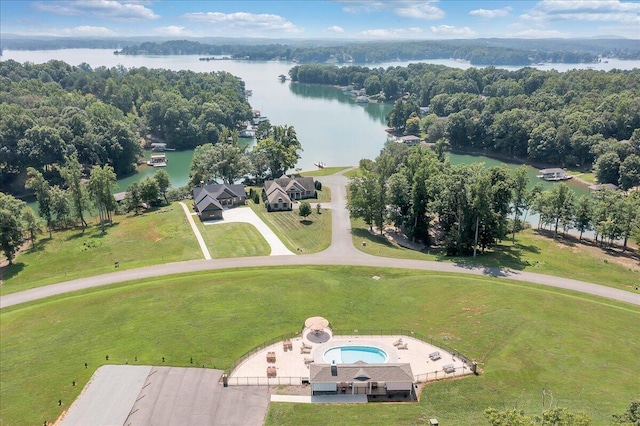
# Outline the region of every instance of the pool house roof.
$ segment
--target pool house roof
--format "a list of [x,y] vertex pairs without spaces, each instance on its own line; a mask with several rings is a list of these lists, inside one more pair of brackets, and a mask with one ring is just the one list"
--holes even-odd
[[360,361],[353,364],[340,364],[336,365],[322,364],[310,364],[310,383],[325,382],[351,382],[355,381],[364,382],[413,382],[414,378],[411,365],[407,363],[399,364],[370,364]]

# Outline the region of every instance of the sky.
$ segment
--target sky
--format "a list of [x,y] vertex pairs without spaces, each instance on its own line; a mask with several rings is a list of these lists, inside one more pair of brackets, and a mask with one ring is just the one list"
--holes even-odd
[[259,0],[249,1],[79,0],[68,1],[46,0],[0,0],[0,34],[117,37],[129,36],[198,37],[230,37],[379,40],[408,39],[465,39],[491,37],[508,38],[567,38],[612,36],[640,39],[640,0],[543,0],[539,1],[407,0],[287,0],[275,1]]

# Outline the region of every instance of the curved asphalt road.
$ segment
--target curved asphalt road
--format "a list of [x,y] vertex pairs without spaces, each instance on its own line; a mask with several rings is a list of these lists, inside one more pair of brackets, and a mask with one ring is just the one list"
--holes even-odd
[[136,269],[126,270],[49,285],[6,295],[0,296],[0,309],[19,304],[69,292],[132,280],[184,273],[210,270],[234,268],[307,265],[385,267],[460,273],[495,277],[571,290],[624,302],[640,306],[640,294],[595,284],[570,279],[514,270],[479,266],[458,265],[453,263],[386,258],[369,255],[357,250],[353,245],[348,211],[346,209],[346,178],[340,174],[321,178],[322,183],[330,188],[332,193],[332,245],[326,250],[317,254],[303,255],[271,256],[189,261],[157,265]]

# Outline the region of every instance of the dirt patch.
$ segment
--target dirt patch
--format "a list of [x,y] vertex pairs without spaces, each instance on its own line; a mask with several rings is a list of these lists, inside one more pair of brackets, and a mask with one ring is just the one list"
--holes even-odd
[[[420,251],[424,250],[427,246],[421,243],[412,242],[405,233],[394,227],[389,226],[384,228],[383,236],[389,241],[394,243],[404,248],[407,248],[413,250]],[[379,228],[373,227],[369,232],[375,236],[381,236]]]
[[311,386],[307,385],[299,385],[295,386],[291,385],[279,385],[275,386],[269,386],[269,394],[280,395],[292,395],[311,396]]

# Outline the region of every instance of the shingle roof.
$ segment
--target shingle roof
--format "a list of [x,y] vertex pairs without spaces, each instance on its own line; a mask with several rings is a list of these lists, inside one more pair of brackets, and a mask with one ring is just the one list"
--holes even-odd
[[337,376],[331,375],[331,365],[327,364],[310,364],[310,382],[351,382],[355,381],[366,382],[370,381],[379,382],[413,382],[414,378],[410,364],[368,364],[361,361],[353,364],[341,364],[337,365]]
[[223,208],[221,204],[214,198],[207,194],[207,195],[203,197],[200,201],[196,203],[197,209],[200,213],[201,212],[208,208],[212,205],[214,206],[214,210],[223,210]]

